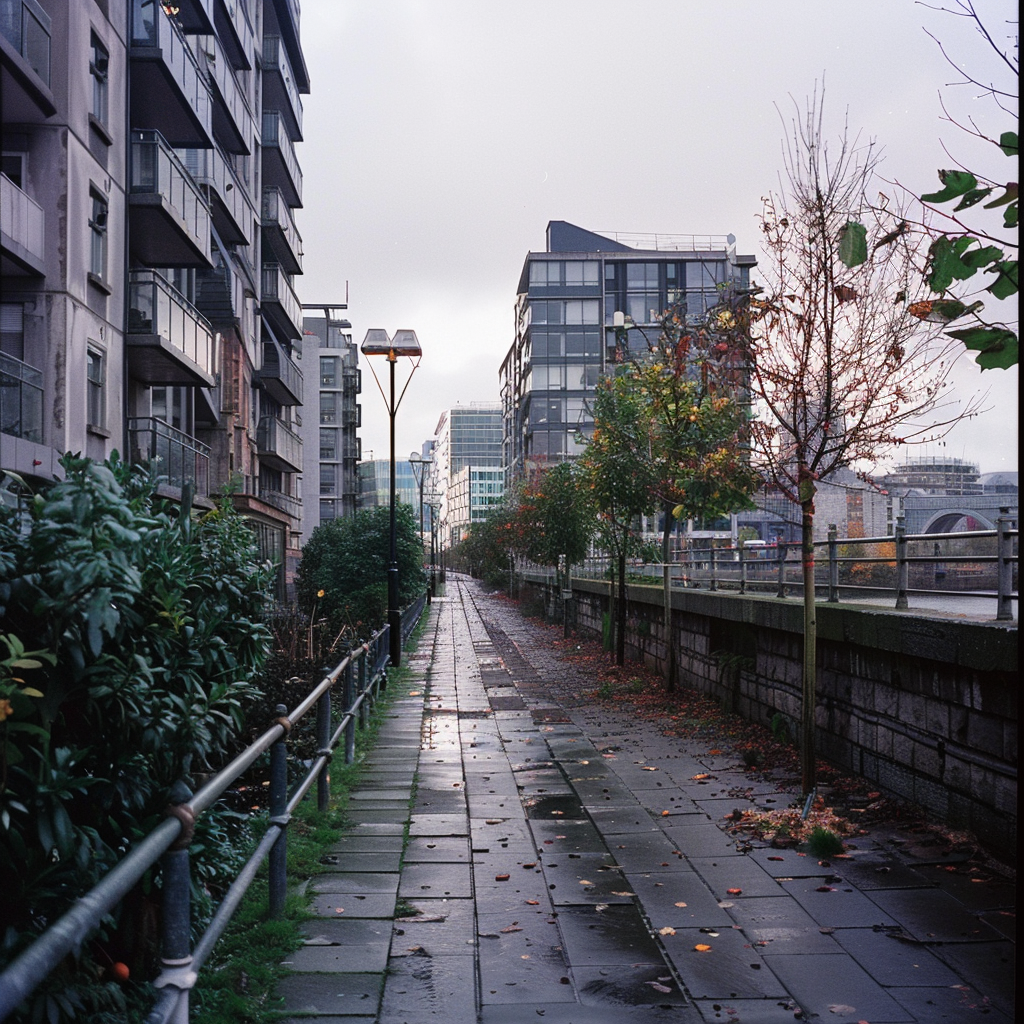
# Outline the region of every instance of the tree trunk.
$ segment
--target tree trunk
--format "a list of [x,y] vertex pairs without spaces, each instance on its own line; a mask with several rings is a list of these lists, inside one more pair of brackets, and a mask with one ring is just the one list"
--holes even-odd
[[813,524],[814,520],[813,483],[809,478],[804,482],[809,486],[810,496],[801,501],[802,578],[803,583],[804,623],[801,722],[801,764],[802,788],[805,796],[811,793],[816,785],[815,750],[816,670],[816,610],[814,578]]
[[675,686],[675,656],[672,633],[671,574],[669,562],[669,543],[671,529],[674,523],[671,503],[664,502],[664,521],[662,543],[663,581],[663,628],[665,648],[665,668],[666,690],[672,692]]
[[619,554],[618,563],[619,581],[619,597],[617,611],[618,622],[616,629],[616,664],[620,666],[624,665],[625,657],[626,599],[626,556],[624,551]]

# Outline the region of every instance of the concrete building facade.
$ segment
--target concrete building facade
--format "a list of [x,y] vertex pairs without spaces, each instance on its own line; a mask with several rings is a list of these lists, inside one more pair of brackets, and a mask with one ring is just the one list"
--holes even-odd
[[134,461],[155,466],[171,499],[191,491],[201,505],[224,486],[255,527],[262,553],[282,564],[278,593],[283,598],[297,556],[301,514],[302,443],[296,431],[303,394],[298,364],[302,324],[293,278],[302,271],[302,247],[293,212],[302,205],[302,177],[294,146],[302,137],[302,94],[309,91],[295,0],[183,0],[173,5],[147,0],[0,0],[3,89],[2,387],[0,468],[15,470],[30,483],[60,476],[57,459],[69,449],[101,460],[117,450]]

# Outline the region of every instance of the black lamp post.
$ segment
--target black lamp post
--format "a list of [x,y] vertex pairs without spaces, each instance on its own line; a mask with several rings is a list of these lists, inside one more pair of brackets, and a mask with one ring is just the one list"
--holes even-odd
[[[391,665],[400,666],[402,645],[401,628],[401,614],[398,605],[399,584],[397,555],[395,421],[397,411],[410,381],[422,357],[422,351],[414,330],[398,330],[391,339],[383,329],[369,329],[359,350],[365,355],[384,355],[389,362],[390,396],[385,395],[371,363],[371,369],[388,409],[390,425],[390,479],[389,562],[387,575],[388,593],[388,616]],[[395,368],[398,357],[404,355],[416,360],[396,402],[395,391]]]
[[[410,454],[409,461],[419,492],[419,519],[421,550],[424,540],[424,486],[427,466],[433,461],[429,456],[425,457],[415,451]],[[428,601],[432,596],[432,591],[428,589]]]

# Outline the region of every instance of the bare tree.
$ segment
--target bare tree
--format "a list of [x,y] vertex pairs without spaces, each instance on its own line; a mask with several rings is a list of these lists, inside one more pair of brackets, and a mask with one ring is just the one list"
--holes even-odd
[[[779,191],[763,199],[764,260],[760,263],[764,293],[751,301],[751,389],[760,412],[751,430],[752,446],[766,476],[801,512],[804,613],[801,761],[804,792],[815,788],[816,635],[813,530],[816,481],[844,466],[866,470],[895,447],[940,438],[957,421],[977,410],[975,402],[959,408],[947,397],[948,375],[961,346],[942,335],[939,327],[917,319],[907,310],[927,287],[918,272],[920,236],[905,231],[893,239],[891,214],[873,210],[869,201],[879,157],[873,142],[850,136],[847,125],[833,142],[825,138],[822,89],[817,89],[790,122],[784,147],[785,170]],[[863,261],[849,267],[848,251],[852,245],[867,250]]]

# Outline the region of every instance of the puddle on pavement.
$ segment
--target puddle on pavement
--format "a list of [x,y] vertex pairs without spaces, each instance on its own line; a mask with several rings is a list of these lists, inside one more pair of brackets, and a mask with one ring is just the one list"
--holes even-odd
[[585,817],[581,802],[573,795],[538,795],[524,798],[523,803],[528,818],[544,820],[549,820],[558,818],[573,819],[580,819]]

